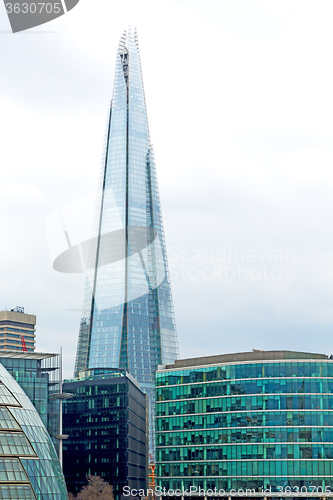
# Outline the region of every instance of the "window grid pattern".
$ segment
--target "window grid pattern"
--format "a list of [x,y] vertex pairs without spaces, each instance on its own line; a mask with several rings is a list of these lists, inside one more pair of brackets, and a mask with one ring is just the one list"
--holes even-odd
[[35,456],[35,452],[28,441],[26,437],[23,433],[15,432],[17,433],[0,432],[0,455],[6,455],[29,456]]
[[6,386],[1,383],[0,384],[0,404],[3,405],[19,405],[18,401],[15,398],[7,388]]
[[0,429],[3,430],[3,429],[7,430],[20,430],[20,427],[18,423],[14,418],[13,416],[7,408],[2,407],[1,409],[0,407]]
[[320,487],[331,486],[333,474],[333,361],[292,359],[283,361],[234,363],[174,370],[161,370],[156,373],[156,404],[157,484],[163,487],[175,489],[193,485],[207,489],[216,487],[226,489],[272,487],[272,491],[277,491],[278,486],[298,487],[311,485]]
[[29,481],[26,473],[21,463],[18,459],[12,458],[14,459],[0,459],[0,482],[6,481],[7,482],[27,482]]
[[0,489],[0,500],[37,500],[30,485],[2,485]]
[[[112,485],[115,498],[122,498],[123,487],[127,485],[131,488],[146,489],[146,466],[147,446],[146,423],[146,396],[130,380],[127,376],[108,378],[107,373],[103,379],[96,373],[96,378],[88,375],[88,379],[80,378],[80,381],[69,381],[64,384],[64,390],[75,395],[64,403],[64,410],[63,431],[70,436],[64,443],[64,460],[63,464],[68,490],[76,495],[86,483],[87,469],[92,474],[97,474]],[[89,372],[98,372],[107,370],[89,370]]]

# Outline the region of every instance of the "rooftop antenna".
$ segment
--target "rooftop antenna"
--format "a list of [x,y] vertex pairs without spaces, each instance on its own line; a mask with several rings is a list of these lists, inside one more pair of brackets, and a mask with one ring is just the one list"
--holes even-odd
[[11,309],[11,313],[12,312],[24,313],[24,307],[18,306],[14,307],[16,308]]

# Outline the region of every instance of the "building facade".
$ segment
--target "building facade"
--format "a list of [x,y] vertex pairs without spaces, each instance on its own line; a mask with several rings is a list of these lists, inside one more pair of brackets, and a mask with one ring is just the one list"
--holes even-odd
[[36,316],[31,314],[24,313],[24,308],[20,307],[17,307],[9,311],[0,311],[0,350],[17,350],[22,351],[22,345],[25,345],[27,352],[33,352],[35,349],[35,334]]
[[325,355],[284,351],[256,351],[176,361],[174,365],[160,366],[156,374],[156,484],[169,489],[196,487],[206,490],[215,488],[227,491],[253,489],[258,493],[267,489],[284,497],[292,492],[313,493],[318,497],[333,489],[333,360]]
[[59,413],[60,401],[50,399],[50,395],[59,392],[59,376],[60,372],[59,363],[59,354],[13,351],[0,350],[0,362],[19,384],[30,399],[43,423],[48,431],[57,452],[59,447],[59,441],[55,438],[59,433]]
[[105,142],[105,151],[99,184],[97,206],[92,238],[85,254],[86,278],[86,288],[76,357],[75,376],[82,370],[101,367],[116,367],[127,370],[138,380],[142,389],[148,394],[150,403],[150,439],[152,453],[154,449],[155,380],[154,376],[158,364],[174,362],[178,357],[178,349],[160,203],[153,150],[150,140],[137,36],[130,28],[120,40],[116,61],[115,76],[112,101],[108,118]]
[[63,433],[69,435],[68,439],[63,443],[63,467],[67,485],[69,491],[75,494],[85,485],[87,475],[97,475],[101,477],[112,485],[115,498],[120,498],[123,492],[123,487],[128,486],[132,489],[147,489],[148,466],[147,397],[141,390],[136,380],[123,369],[90,369],[80,373],[80,378],[65,382],[63,388],[64,392],[71,393],[75,396],[64,402]]
[[0,363],[0,498],[4,500],[67,500],[67,492],[63,475],[57,455],[47,431],[30,400],[19,385],[4,367]]

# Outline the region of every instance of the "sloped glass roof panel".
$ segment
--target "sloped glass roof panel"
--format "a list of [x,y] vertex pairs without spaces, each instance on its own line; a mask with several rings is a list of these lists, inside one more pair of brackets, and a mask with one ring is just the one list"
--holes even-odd
[[16,406],[21,406],[27,409],[31,409],[32,411],[36,411],[32,403],[29,398],[22,389],[19,385],[9,373],[4,366],[0,362],[0,376],[1,386],[5,386],[9,394],[11,394],[15,401],[14,403],[4,403],[7,404],[12,404]]
[[46,430],[39,417],[35,411],[26,410],[22,408],[11,408],[11,412],[21,424],[22,429],[35,450],[38,456],[50,460],[58,460],[58,458],[54,447]]
[[12,430],[20,429],[20,427],[16,420],[15,420],[13,416],[7,408],[3,407],[4,408],[0,408],[0,429],[14,429]]
[[6,386],[0,383],[0,405],[19,405],[18,401],[16,399],[7,388]]
[[0,455],[7,455],[30,456],[35,456],[36,454],[34,450],[29,442],[23,432],[17,432],[13,433],[5,432],[0,432]]
[[22,463],[30,479],[33,488],[38,498],[40,497],[44,500],[60,500],[67,499],[67,496],[65,482],[55,479],[62,476],[59,461],[54,461],[39,459],[40,460],[26,459],[22,459]]
[[18,458],[12,458],[10,459],[0,459],[0,486],[2,481],[10,482],[8,481],[16,482],[20,481],[21,482],[25,481],[28,482],[29,480],[23,467],[21,463]]
[[6,486],[1,486],[0,491],[0,500],[36,500],[35,496],[30,485],[8,485]]

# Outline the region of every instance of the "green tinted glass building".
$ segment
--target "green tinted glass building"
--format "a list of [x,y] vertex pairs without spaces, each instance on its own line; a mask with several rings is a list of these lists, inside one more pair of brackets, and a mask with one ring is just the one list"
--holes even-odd
[[283,351],[256,351],[252,352],[232,354],[176,361],[173,365],[160,366],[156,374],[156,446],[157,484],[168,489],[179,489],[194,486],[205,489],[244,490],[251,488],[259,492],[270,486],[273,492],[285,494],[288,490],[317,493],[321,497],[323,491],[333,490],[333,360],[325,355]]

